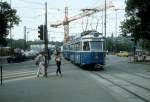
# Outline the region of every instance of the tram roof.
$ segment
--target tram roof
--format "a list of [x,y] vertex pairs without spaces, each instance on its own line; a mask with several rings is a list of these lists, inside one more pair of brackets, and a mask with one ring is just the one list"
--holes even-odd
[[96,37],[100,36],[101,35],[103,34],[98,32],[99,31],[93,30],[87,30],[89,31],[85,31],[81,33],[81,36],[92,35]]
[[[94,30],[88,30],[90,31],[86,31],[82,32],[80,37],[78,37],[72,36],[71,39],[67,44],[73,44],[71,43],[81,42],[79,41],[84,40],[84,41],[87,40],[93,39],[90,41],[97,41],[95,40],[99,41],[104,41],[101,39],[104,39],[104,36],[103,38],[102,33],[100,33]],[[98,40],[98,39],[99,39],[100,40]]]

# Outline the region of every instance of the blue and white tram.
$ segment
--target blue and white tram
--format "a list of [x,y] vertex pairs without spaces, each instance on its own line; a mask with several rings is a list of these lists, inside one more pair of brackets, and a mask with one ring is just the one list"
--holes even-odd
[[82,66],[86,65],[90,66],[89,65],[94,66],[94,68],[103,68],[103,67],[105,64],[105,57],[104,44],[104,40],[101,34],[95,31],[87,31],[82,33],[81,32],[81,37],[77,38],[74,39],[63,45],[63,54],[65,59],[67,59],[76,64],[78,64]]

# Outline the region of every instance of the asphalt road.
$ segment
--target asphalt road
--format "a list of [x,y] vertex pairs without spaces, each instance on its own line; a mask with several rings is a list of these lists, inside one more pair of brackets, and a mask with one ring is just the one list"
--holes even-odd
[[5,77],[4,83],[0,88],[0,102],[48,102],[46,101],[55,102],[111,102],[150,102],[150,88],[149,90],[150,82],[150,65],[137,64],[133,63],[128,63],[128,58],[124,58],[118,57],[112,55],[108,55],[106,59],[106,63],[105,70],[101,71],[84,70],[75,65],[74,65],[67,61],[63,60],[62,68],[63,76],[61,77],[55,75],[56,67],[54,61],[51,61],[48,70],[48,78],[41,77],[37,78],[36,75],[37,67],[35,66],[33,61],[26,62],[15,64],[4,65],[4,79]]

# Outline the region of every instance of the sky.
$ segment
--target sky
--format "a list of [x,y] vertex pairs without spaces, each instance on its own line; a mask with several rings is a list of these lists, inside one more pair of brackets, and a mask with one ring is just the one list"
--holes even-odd
[[[102,7],[102,4],[104,7],[104,0],[2,0],[4,1],[8,1],[6,2],[11,3],[12,8],[15,8],[17,11],[17,15],[20,17],[21,21],[18,26],[14,26],[12,30],[12,38],[15,39],[23,39],[24,37],[24,26],[26,26],[27,30],[27,36],[28,34],[27,40],[29,41],[30,40],[34,41],[35,40],[39,40],[38,35],[38,26],[42,24],[44,24],[45,20],[44,19],[44,5],[46,1],[48,5],[48,7],[47,5],[48,11],[48,37],[49,41],[63,41],[64,35],[64,27],[62,26],[57,27],[59,28],[54,28],[50,27],[50,24],[55,24],[56,22],[64,19],[64,7],[67,6],[69,10],[68,11],[68,16],[71,17],[75,15],[77,15],[82,12],[81,9],[90,8]],[[104,14],[102,17],[102,12],[98,12],[89,17],[85,17],[83,18],[69,23],[69,35],[75,35],[73,36],[78,35],[85,30],[87,24],[87,30],[96,29],[96,25],[97,26],[97,30],[101,33],[104,31],[102,25],[105,22],[101,19],[104,18]],[[125,13],[123,9],[125,8],[124,0],[107,0],[107,3],[112,4],[116,7],[114,8],[121,9],[117,11],[117,27],[116,24],[116,13],[113,8],[109,9],[107,9],[107,17],[106,21],[107,25],[107,31],[106,36],[110,36],[113,32],[114,36],[118,36],[120,31],[119,26],[120,26],[120,22],[124,20],[125,19],[124,15]],[[117,33],[116,35],[116,31],[117,29]],[[8,38],[10,37],[9,35]]]

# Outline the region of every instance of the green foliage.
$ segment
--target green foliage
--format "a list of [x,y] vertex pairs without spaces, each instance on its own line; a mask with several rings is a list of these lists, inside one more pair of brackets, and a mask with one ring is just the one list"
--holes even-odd
[[123,37],[119,37],[111,38],[113,37],[109,37],[106,39],[106,43],[107,45],[106,46],[108,50],[108,51],[113,52],[126,51],[127,51],[131,52],[133,48],[133,43],[130,39]]
[[124,36],[128,35],[129,34],[137,40],[141,38],[143,39],[147,39],[150,40],[150,12],[149,14],[150,10],[150,0],[127,0],[126,5],[125,12],[126,10],[126,20],[123,21],[121,25],[121,28]]
[[11,39],[12,40],[8,39],[7,38],[8,46],[12,46],[12,48],[18,48],[25,49],[25,41],[26,40],[22,39],[15,40]]
[[150,41],[146,40],[145,42],[144,40],[143,47],[149,51],[150,51]]
[[6,38],[9,32],[8,32],[10,28],[11,28],[15,25],[19,24],[20,20],[20,19],[16,14],[17,10],[16,12],[16,9],[12,9],[10,5],[6,2],[0,2],[0,45],[6,46],[7,45]]
[[[39,45],[40,44],[44,44],[44,42],[40,40],[36,41],[30,41],[26,42],[26,47],[25,45],[25,41],[26,40],[22,39],[15,40],[11,39],[12,40],[8,39],[7,38],[8,46],[11,46],[12,44],[12,48],[17,48],[26,49],[24,48],[30,49],[30,45],[34,44],[35,46],[35,44]],[[50,42],[48,43],[59,47],[63,45],[63,43],[61,42],[55,41],[57,42],[52,41],[54,42]]]

